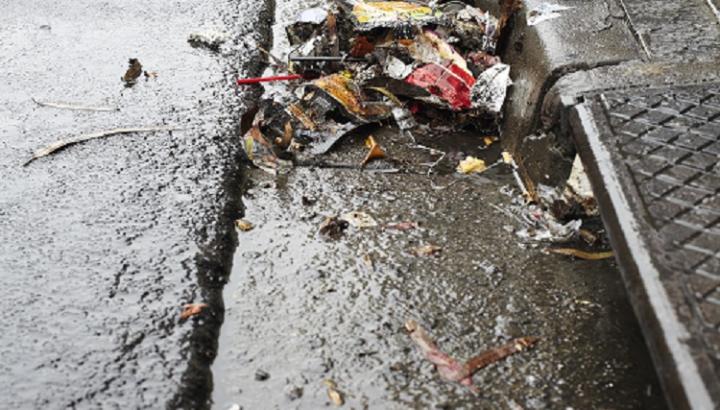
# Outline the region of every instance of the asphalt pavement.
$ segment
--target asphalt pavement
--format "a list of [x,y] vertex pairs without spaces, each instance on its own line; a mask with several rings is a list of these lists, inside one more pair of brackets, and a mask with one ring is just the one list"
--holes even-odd
[[[213,381],[208,367],[214,356],[222,309],[220,294],[234,249],[232,222],[239,207],[234,182],[238,177],[237,121],[251,93],[236,93],[233,78],[258,72],[258,45],[267,42],[267,6],[263,1],[149,2],[113,1],[4,1],[0,2],[0,61],[4,73],[0,82],[0,170],[0,287],[3,293],[4,330],[0,334],[0,384],[4,385],[0,408],[119,408],[204,407]],[[33,151],[58,139],[122,127],[142,127],[159,125],[177,126],[179,131],[115,136],[79,144],[23,167]],[[190,33],[210,30],[227,32],[227,39],[218,52],[189,46],[187,39]],[[130,57],[139,59],[145,71],[158,73],[156,78],[141,77],[130,89],[121,81]],[[103,112],[70,110],[38,106],[33,100],[119,107],[119,111]],[[179,321],[180,308],[187,302],[203,302],[211,305],[201,320]]]

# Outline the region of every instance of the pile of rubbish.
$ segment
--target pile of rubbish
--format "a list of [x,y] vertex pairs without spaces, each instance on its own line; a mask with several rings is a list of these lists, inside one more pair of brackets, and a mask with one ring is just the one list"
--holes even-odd
[[276,172],[281,161],[324,154],[343,136],[365,125],[393,123],[403,132],[427,131],[437,125],[485,129],[488,123],[495,124],[502,108],[510,81],[510,68],[495,55],[500,36],[511,14],[519,8],[519,0],[500,0],[501,17],[458,1],[425,4],[401,1],[336,0],[330,4],[303,10],[285,30],[291,49],[286,62],[268,53],[281,75],[237,80],[240,85],[282,81],[288,91],[265,99],[243,118],[244,147],[248,157],[255,165],[269,172]]

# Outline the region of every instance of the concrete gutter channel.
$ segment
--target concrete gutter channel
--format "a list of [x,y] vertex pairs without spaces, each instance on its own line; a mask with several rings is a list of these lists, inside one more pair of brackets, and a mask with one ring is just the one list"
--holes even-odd
[[[717,94],[720,35],[717,2],[709,0],[664,2],[616,0],[590,2],[569,0],[554,2],[572,7],[556,19],[528,28],[519,15],[505,61],[512,65],[514,85],[507,102],[503,138],[516,156],[528,180],[553,186],[565,180],[576,152],[580,154],[592,182],[629,295],[671,408],[710,409],[720,406],[720,381],[718,377],[717,312],[713,294],[718,284],[717,249],[693,245],[701,238],[720,244],[713,227],[718,210],[717,182],[705,182],[720,175],[716,151],[707,152],[720,140]],[[668,182],[671,191],[657,192],[647,185]],[[680,168],[691,173],[683,180],[671,176]],[[699,156],[709,159],[707,165],[687,165]],[[657,168],[642,168],[649,154]],[[652,139],[661,131],[672,137],[663,141]],[[524,4],[531,9],[544,1],[527,0]],[[679,196],[687,189],[695,190],[692,199]],[[707,115],[696,116],[692,111],[709,110]],[[626,148],[629,136],[637,150]],[[696,263],[690,253],[703,253]],[[682,211],[668,211],[679,205]]]
[[[246,217],[257,224],[254,232],[242,234],[229,284],[224,288],[226,319],[220,337],[218,357],[213,365],[214,383],[213,402],[216,408],[298,407],[315,408],[328,405],[323,386],[316,381],[331,377],[347,392],[349,404],[364,407],[513,407],[517,400],[527,408],[566,405],[590,408],[609,405],[615,408],[663,408],[653,376],[645,365],[643,348],[633,345],[630,351],[618,348],[626,336],[633,340],[632,324],[616,325],[621,333],[576,328],[572,325],[553,329],[547,322],[561,321],[567,311],[542,297],[533,297],[543,285],[548,293],[557,295],[595,290],[599,305],[607,304],[600,321],[624,315],[627,306],[617,300],[614,270],[579,287],[572,277],[564,275],[552,286],[537,265],[556,271],[577,273],[584,268],[538,257],[536,252],[512,252],[513,235],[497,234],[505,228],[473,207],[445,204],[445,198],[466,196],[469,189],[449,189],[442,194],[427,188],[425,178],[414,175],[394,177],[380,173],[300,167],[275,181],[254,170],[247,170]],[[583,91],[597,90],[581,83],[583,77],[626,64],[646,64],[620,4],[611,1],[557,1],[572,7],[559,18],[526,28],[524,13],[516,17],[503,59],[513,67],[513,82],[502,127],[503,145],[514,153],[529,181],[551,185],[565,181],[576,150],[569,119]],[[551,348],[533,362],[512,358],[494,381],[492,375],[482,378],[484,393],[479,402],[451,386],[439,384],[406,349],[399,353],[397,346],[404,344],[396,329],[405,317],[423,318],[424,314],[434,330],[449,334],[440,340],[466,355],[494,338],[480,337],[487,342],[463,347],[460,340],[474,329],[487,327],[488,318],[495,320],[495,339],[515,335],[520,330],[539,332],[552,341],[564,336],[586,351],[563,352]],[[434,239],[426,232],[401,239],[387,234],[373,239],[349,239],[345,244],[319,245],[314,235],[321,216],[355,209],[369,210],[375,216],[389,218],[428,217],[425,228],[458,246],[448,246],[440,263],[416,263],[399,256],[391,249]],[[501,287],[490,278],[489,290],[464,292],[477,276],[461,273],[468,269],[463,263],[484,258],[481,265],[504,260],[501,270],[487,269],[484,275],[512,277]],[[611,388],[602,389],[575,370],[628,359],[639,367],[605,375]],[[507,200],[492,193],[511,180],[492,174],[497,181],[484,181],[473,190],[488,205],[503,206]],[[478,233],[456,227],[454,232],[444,230],[457,222],[457,216],[483,224],[492,234],[476,243],[461,239]],[[386,259],[375,263],[370,277],[362,276],[357,284],[351,278],[358,273],[358,250]],[[362,143],[355,139],[329,156],[331,160],[356,161],[363,150],[351,147]],[[546,365],[560,362],[574,369],[559,378]],[[535,279],[535,285],[520,285],[511,272],[521,271]],[[576,383],[579,395],[571,399],[561,386]],[[442,175],[430,184],[451,186],[454,180]],[[393,135],[378,131],[381,145],[391,145]],[[447,275],[441,291],[433,281],[438,272]],[[648,396],[637,397],[636,383],[647,385]],[[519,385],[524,373],[528,384],[511,394],[507,387]],[[544,1],[527,0],[524,9],[533,9]],[[506,319],[526,314],[525,320],[511,319],[513,330],[508,330]],[[465,301],[474,297],[489,300],[479,305]],[[593,274],[609,268],[585,265]],[[571,321],[577,323],[588,319],[575,312]],[[506,244],[498,256],[491,248],[498,244]],[[649,77],[642,73],[635,76],[640,85]],[[452,312],[453,302],[463,306],[462,311]],[[433,211],[426,215],[418,211],[427,205]],[[614,388],[623,379],[628,390]],[[590,339],[599,345],[597,349],[589,348]],[[370,278],[387,274],[382,282]],[[417,297],[428,291],[436,297]],[[419,277],[408,284],[406,275]],[[298,205],[310,198],[313,205]],[[399,155],[409,158],[415,154],[405,152]]]

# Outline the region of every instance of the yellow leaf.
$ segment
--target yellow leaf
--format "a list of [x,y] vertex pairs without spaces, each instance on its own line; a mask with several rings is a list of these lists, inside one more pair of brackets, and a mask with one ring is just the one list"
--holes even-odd
[[235,221],[235,226],[241,231],[246,232],[251,230],[254,228],[253,224],[243,219],[239,219]]
[[341,406],[345,403],[341,392],[337,391],[337,386],[334,381],[330,380],[325,380],[324,384],[325,383],[328,389],[327,392],[329,398],[333,404],[337,406]]
[[511,155],[508,152],[504,151],[502,153],[503,162],[507,164],[511,164],[513,163],[513,159]]
[[457,171],[464,174],[477,173],[483,172],[487,168],[485,163],[483,160],[470,156],[468,156],[465,160],[461,161],[457,167]]

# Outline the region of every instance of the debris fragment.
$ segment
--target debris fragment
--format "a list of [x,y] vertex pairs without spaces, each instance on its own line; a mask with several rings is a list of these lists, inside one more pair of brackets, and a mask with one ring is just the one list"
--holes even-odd
[[455,110],[467,109],[471,107],[471,90],[476,81],[471,74],[461,67],[453,63],[440,64],[432,63],[415,69],[405,81],[416,86],[427,89],[434,95],[440,98],[441,102],[449,105],[449,107]]
[[614,257],[614,251],[591,252],[585,251],[579,249],[573,248],[551,248],[546,251],[552,253],[562,255],[571,256],[579,259],[588,260],[600,260],[609,259]]
[[208,307],[208,305],[204,303],[194,303],[192,304],[187,304],[183,306],[183,310],[180,315],[180,320],[185,320],[193,316],[200,314],[204,309]]
[[284,389],[285,396],[291,401],[297,400],[301,398],[302,397],[304,393],[304,389],[302,387],[298,386],[291,385],[287,385]]
[[61,109],[76,110],[88,111],[109,112],[118,111],[121,109],[118,107],[104,106],[89,106],[79,104],[43,101],[33,98],[31,100],[40,106],[44,107],[48,107]]
[[589,216],[592,215],[597,215],[599,211],[589,179],[586,173],[580,156],[576,154],[570,174],[566,183],[563,197],[566,202],[571,204],[576,203],[582,207],[585,214]]
[[423,5],[400,1],[385,1],[367,2],[360,0],[355,3],[352,12],[361,29],[366,30],[378,27],[399,27],[409,22],[418,23],[429,23],[437,20],[436,16],[431,8]]
[[23,165],[26,166],[35,160],[52,154],[60,150],[69,146],[90,140],[123,134],[174,131],[180,129],[172,126],[157,126],[155,127],[121,128],[105,131],[87,134],[60,140],[59,140],[43,148],[37,150],[29,160]]
[[423,256],[434,256],[438,254],[442,251],[442,247],[436,245],[429,244],[425,245],[419,246],[411,248],[411,253],[416,256],[422,257]]
[[297,74],[292,74],[288,75],[284,75],[264,77],[242,78],[236,80],[237,85],[245,85],[256,84],[264,82],[290,81],[295,80],[299,80],[305,78],[301,75]]
[[187,42],[194,47],[203,47],[215,51],[219,50],[220,46],[229,38],[228,34],[224,32],[213,30],[209,30],[205,31],[197,32],[189,34]]
[[337,239],[342,236],[343,232],[348,228],[349,224],[346,220],[335,217],[327,217],[321,224],[319,229],[319,233],[323,236],[333,239]]
[[246,232],[251,230],[254,229],[254,225],[248,221],[243,219],[239,219],[235,221],[235,227],[241,231]]
[[261,369],[257,369],[255,373],[254,377],[256,381],[265,381],[269,379],[270,378],[270,374],[267,372]]
[[134,58],[130,58],[128,62],[129,66],[126,72],[122,78],[121,76],[121,80],[125,82],[126,86],[130,87],[135,84],[138,79],[142,73],[142,66],[138,59]]
[[375,159],[385,158],[385,153],[379,145],[375,140],[373,136],[369,136],[365,141],[365,145],[369,149],[367,154],[363,160],[360,166],[364,166],[371,161]]
[[505,345],[490,349],[478,355],[471,358],[465,363],[460,362],[441,350],[425,330],[413,319],[405,321],[405,328],[411,338],[420,349],[427,360],[434,364],[441,377],[448,381],[457,382],[470,388],[476,390],[472,380],[473,375],[479,370],[491,364],[501,360],[511,355],[527,350],[537,343],[539,339],[535,337],[523,337],[515,339]]
[[352,211],[341,216],[341,219],[347,221],[351,225],[357,228],[365,228],[374,227],[378,225],[376,221],[371,216],[366,213],[358,211]]
[[143,71],[143,75],[148,79],[152,78],[156,78],[158,77],[158,73],[155,71]]
[[499,114],[505,101],[508,87],[511,85],[510,74],[510,68],[507,64],[498,63],[482,72],[474,84],[471,91],[472,105],[473,107],[492,114]]
[[538,4],[535,8],[529,9],[527,12],[526,20],[528,26],[533,26],[545,21],[557,18],[561,16],[560,11],[571,9],[573,7],[542,2]]
[[[486,11],[457,1],[420,4],[415,2],[353,0],[348,2],[333,2],[304,10],[284,29],[292,49],[286,66],[277,61],[278,72],[261,77],[238,79],[238,85],[283,81],[288,91],[286,96],[273,90],[261,104],[265,106],[255,117],[252,128],[242,127],[248,158],[264,170],[275,174],[279,158],[305,163],[308,158],[324,154],[344,136],[362,126],[382,123],[391,117],[403,134],[415,138],[412,133],[445,123],[456,129],[465,128],[495,127],[510,84],[509,68],[494,53],[501,32],[511,14],[519,8],[519,0],[502,0],[499,19]],[[371,152],[362,164],[382,156],[382,148],[368,143]]]
[[374,271],[374,262],[370,254],[364,254],[361,259],[365,267],[370,271]]
[[410,221],[403,221],[401,222],[389,223],[384,226],[388,229],[402,231],[417,229],[420,225],[416,222]]
[[478,173],[485,171],[487,167],[484,161],[480,159],[470,156],[461,161],[457,167],[457,172],[465,174]]
[[324,381],[324,383],[327,387],[327,391],[328,397],[332,403],[336,406],[342,406],[344,403],[344,399],[342,393],[338,390],[335,382],[329,379]]

